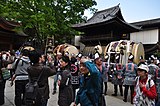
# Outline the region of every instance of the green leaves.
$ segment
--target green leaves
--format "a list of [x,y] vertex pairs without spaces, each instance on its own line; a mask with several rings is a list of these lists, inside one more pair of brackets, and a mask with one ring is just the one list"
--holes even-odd
[[[10,20],[14,20],[18,22],[22,22],[22,29],[26,30],[28,29],[32,29],[36,38],[42,39],[46,39],[47,36],[55,36],[55,37],[57,41],[62,41],[59,39],[64,39],[73,37],[73,35],[78,34],[77,32],[72,29],[71,30],[71,25],[74,24],[84,21],[84,12],[86,9],[90,9],[92,11],[96,10],[91,6],[97,5],[96,4],[95,0],[1,0],[0,3],[0,9],[1,7],[0,14],[1,16]],[[26,34],[33,35],[33,33],[30,33],[30,31]]]

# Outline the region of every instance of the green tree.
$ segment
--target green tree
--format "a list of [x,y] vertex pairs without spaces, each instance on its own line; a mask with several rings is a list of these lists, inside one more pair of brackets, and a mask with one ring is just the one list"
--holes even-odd
[[20,22],[22,23],[22,25],[19,29],[18,27],[17,30],[23,30],[27,31],[29,35],[41,41],[46,39],[46,37],[50,36],[50,37],[54,36],[56,40],[60,43],[65,41],[73,37],[73,35],[78,34],[75,30],[71,29],[71,27],[70,26],[76,23],[79,23],[85,20],[84,12],[87,8],[88,9],[92,12],[96,11],[97,10],[92,7],[97,4],[95,0],[1,0],[0,3],[0,8],[1,8],[0,12],[0,16],[1,16],[9,20]]

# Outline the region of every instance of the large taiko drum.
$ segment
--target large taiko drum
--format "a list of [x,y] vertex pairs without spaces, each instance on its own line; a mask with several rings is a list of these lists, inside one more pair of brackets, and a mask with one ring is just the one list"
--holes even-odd
[[143,56],[144,58],[144,48],[142,43],[138,42],[134,42],[126,40],[119,40],[121,41],[116,41],[109,43],[106,47],[104,51],[104,57],[109,57],[108,60],[109,63],[110,61],[110,56],[113,54],[119,54],[120,56],[120,63],[125,64],[128,62],[128,57],[131,52],[134,56],[134,58],[133,62],[137,64],[138,64],[140,60],[140,56]]
[[64,44],[58,45],[54,50],[53,52],[55,56],[57,53],[68,54],[69,58],[71,58],[71,56],[77,56],[79,52],[77,48],[74,46],[66,43]]
[[134,44],[132,51],[132,53],[134,56],[134,61],[137,65],[138,64],[140,60],[140,56],[143,56],[144,58],[145,51],[144,53],[144,48],[142,43],[136,43],[138,44]]
[[26,46],[21,46],[19,50],[20,50],[20,52],[24,50],[28,50],[31,51],[35,50],[32,46],[28,45],[24,45]]

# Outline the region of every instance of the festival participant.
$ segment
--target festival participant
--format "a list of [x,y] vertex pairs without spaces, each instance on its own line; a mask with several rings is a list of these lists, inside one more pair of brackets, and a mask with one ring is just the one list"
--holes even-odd
[[131,104],[133,104],[133,96],[132,96],[134,92],[134,88],[136,75],[137,65],[133,63],[133,61],[134,57],[131,53],[128,58],[128,62],[124,67],[123,72],[124,70],[124,80],[123,84],[125,88],[124,91],[124,97],[123,101],[126,102],[127,102],[128,90],[130,87],[131,95]]
[[71,82],[73,90],[73,95],[75,99],[76,93],[76,91],[79,87],[79,65],[75,56],[73,55],[70,60],[72,60],[70,62],[70,66],[71,76],[72,74],[71,78]]
[[[103,62],[102,58],[98,56],[100,55],[97,55],[97,58],[95,53],[95,61],[94,59],[95,63],[95,64],[100,72],[101,73],[103,83],[102,82],[102,88],[103,88],[103,84],[104,82],[104,92],[101,92],[105,95],[107,95],[107,88],[108,76],[108,72],[107,68],[106,68],[104,63]],[[102,90],[103,90],[103,89],[102,89]]]
[[27,69],[30,65],[30,60],[28,56],[29,54],[29,50],[25,49],[23,49],[21,55],[22,55],[18,60],[17,58],[13,64],[12,62],[12,68],[15,69],[15,73],[12,78],[11,81],[11,87],[13,84],[14,79],[15,81],[15,105],[18,106],[22,106],[20,105],[25,104],[25,86],[28,82],[29,81],[28,78],[28,74]]
[[117,96],[118,86],[119,86],[120,95],[123,96],[123,90],[122,86],[123,82],[123,65],[119,63],[119,56],[118,54],[115,58],[116,63],[115,64],[113,69],[113,73],[112,77],[113,75],[112,82],[114,85],[114,94],[111,95],[113,96]]
[[147,65],[143,64],[142,64],[138,67],[137,71],[138,75],[136,78],[135,88],[133,98],[134,96],[133,103],[134,101],[134,106],[155,106],[155,100],[157,96],[156,90],[156,86],[154,82],[151,78],[151,77],[148,76],[148,73],[149,69]]
[[56,57],[54,61],[54,65],[57,73],[54,77],[53,91],[52,95],[53,94],[54,95],[56,93],[57,89],[57,83],[58,77],[60,70],[60,65],[59,60],[61,59],[62,55],[62,53],[58,52],[56,55]]
[[58,76],[59,93],[58,100],[58,105],[61,106],[70,106],[74,98],[73,97],[73,91],[71,81],[71,74],[69,66],[70,68],[70,61],[68,56],[61,56],[63,57],[59,60],[60,64],[60,72]]
[[[37,81],[37,80],[40,75],[44,77],[40,77],[39,81],[38,82],[39,87],[44,89],[41,90],[43,90],[41,94],[39,93],[37,93],[35,104],[35,106],[47,106],[48,101],[49,97],[49,90],[48,77],[52,76],[52,75],[56,74],[55,68],[54,70],[51,65],[50,67],[49,67],[45,65],[41,62],[41,54],[35,50],[34,50],[30,52],[29,57],[31,63],[31,67],[30,65],[27,70],[29,77],[30,81],[33,82]],[[47,61],[50,63],[51,63],[51,61]],[[28,106],[28,104],[26,105]]]
[[158,96],[156,100],[156,106],[160,106],[160,67],[159,67],[156,72],[156,78],[155,83],[156,81],[156,86],[157,96]]
[[6,60],[7,55],[5,51],[1,51],[3,52],[0,52],[0,105],[3,105],[5,102],[5,95],[4,97],[5,89],[6,79],[3,78],[2,70],[3,71],[2,69],[6,68],[8,64],[7,58]]
[[148,65],[149,69],[149,73],[148,71],[149,76],[153,79],[154,83],[156,80],[156,70],[157,72],[159,67],[155,64],[157,64],[157,58],[153,55],[152,54],[150,58],[151,64]]
[[98,105],[99,103],[99,101],[102,90],[101,86],[102,82],[101,75],[96,66],[92,61],[85,57],[82,57],[81,61],[80,62],[80,72],[82,75],[80,78],[80,87],[78,92],[77,93],[76,99],[74,105],[75,106],[77,106],[80,102],[80,105],[85,106],[101,106],[103,105]]
[[144,61],[146,60],[142,57],[144,56],[140,56],[140,61],[137,66],[140,66],[142,64],[148,64]]

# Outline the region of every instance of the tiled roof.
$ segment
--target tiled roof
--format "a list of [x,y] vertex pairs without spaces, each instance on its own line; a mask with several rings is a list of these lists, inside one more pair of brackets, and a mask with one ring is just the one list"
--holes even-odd
[[127,25],[127,26],[131,27],[135,29],[138,29],[139,31],[140,28],[130,24],[125,21],[121,13],[121,11],[119,5],[118,3],[118,5],[104,10],[96,12],[89,20],[88,19],[86,23],[82,23],[73,25],[72,27],[76,29],[79,28],[81,28],[94,25],[104,23],[110,22],[112,20],[116,20],[117,22],[117,20],[122,23]]
[[[120,10],[119,6],[116,6],[114,7],[100,11],[99,11],[93,15],[93,17],[88,20],[87,23],[97,23],[107,21],[115,17],[116,17],[116,16]],[[120,18],[123,20],[123,17]]]
[[111,8],[96,12],[89,20],[88,19],[86,23],[82,23],[73,25],[73,27],[79,27],[89,25],[95,24],[103,22],[108,21],[116,17],[117,15],[118,14],[119,14],[118,17],[119,15],[121,19],[124,20],[121,14],[122,13],[119,13],[120,11],[119,5],[116,6]]
[[156,27],[160,27],[160,18],[155,18],[157,19],[153,19],[141,21],[137,22],[131,23],[130,24],[138,26],[143,28],[150,27],[152,28],[153,26]]

